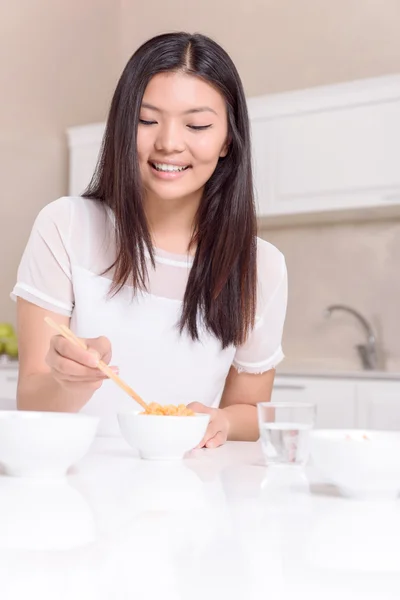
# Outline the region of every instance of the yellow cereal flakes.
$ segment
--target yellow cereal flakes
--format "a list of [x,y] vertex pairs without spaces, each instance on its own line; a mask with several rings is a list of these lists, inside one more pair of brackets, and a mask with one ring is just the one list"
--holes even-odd
[[150,403],[146,411],[140,414],[147,415],[172,416],[194,416],[195,413],[190,409],[189,409],[183,404],[177,405],[170,405],[162,406],[157,403]]

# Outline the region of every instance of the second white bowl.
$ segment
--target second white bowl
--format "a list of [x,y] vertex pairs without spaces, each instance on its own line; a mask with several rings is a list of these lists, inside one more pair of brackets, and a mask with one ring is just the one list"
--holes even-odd
[[396,498],[400,491],[400,432],[390,431],[356,430],[316,430],[311,433],[311,454],[313,462],[318,471],[330,482],[336,485],[344,495],[362,499],[385,499]]
[[64,476],[69,468],[81,459],[87,452],[95,436],[99,418],[81,414],[49,412],[23,411],[0,411],[0,461],[7,475],[25,477],[57,477]]

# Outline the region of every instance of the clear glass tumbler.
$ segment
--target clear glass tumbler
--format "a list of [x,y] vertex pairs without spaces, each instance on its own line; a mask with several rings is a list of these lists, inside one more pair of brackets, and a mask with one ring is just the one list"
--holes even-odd
[[267,464],[275,465],[304,466],[309,458],[309,444],[310,432],[315,423],[316,411],[315,405],[303,403],[278,403],[266,402],[257,405],[260,434],[263,453]]

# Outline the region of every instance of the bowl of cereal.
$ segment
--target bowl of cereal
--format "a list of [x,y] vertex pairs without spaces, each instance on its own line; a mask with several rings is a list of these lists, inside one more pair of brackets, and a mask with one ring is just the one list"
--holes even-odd
[[124,438],[130,446],[136,450],[141,458],[151,460],[173,460],[182,459],[185,454],[197,446],[201,441],[206,431],[210,418],[210,414],[195,413],[183,405],[175,406],[170,405],[161,406],[152,402],[146,411],[131,411],[118,414],[119,427]]

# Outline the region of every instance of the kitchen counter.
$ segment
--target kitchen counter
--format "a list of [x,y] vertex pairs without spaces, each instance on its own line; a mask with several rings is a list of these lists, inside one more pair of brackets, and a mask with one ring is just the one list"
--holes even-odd
[[0,355],[0,371],[3,370],[18,370],[19,364],[17,360],[13,360],[7,359],[4,356]]
[[65,480],[48,482],[21,480],[0,476],[0,589],[3,600],[38,598],[42,600],[264,600],[339,600],[389,600],[400,598],[400,501],[386,504],[358,502],[341,498],[309,469],[306,477],[292,475],[292,487],[279,485],[271,472],[262,465],[259,443],[231,443],[214,450],[195,450],[185,462],[152,462],[139,460],[121,438],[97,438],[90,451]]

